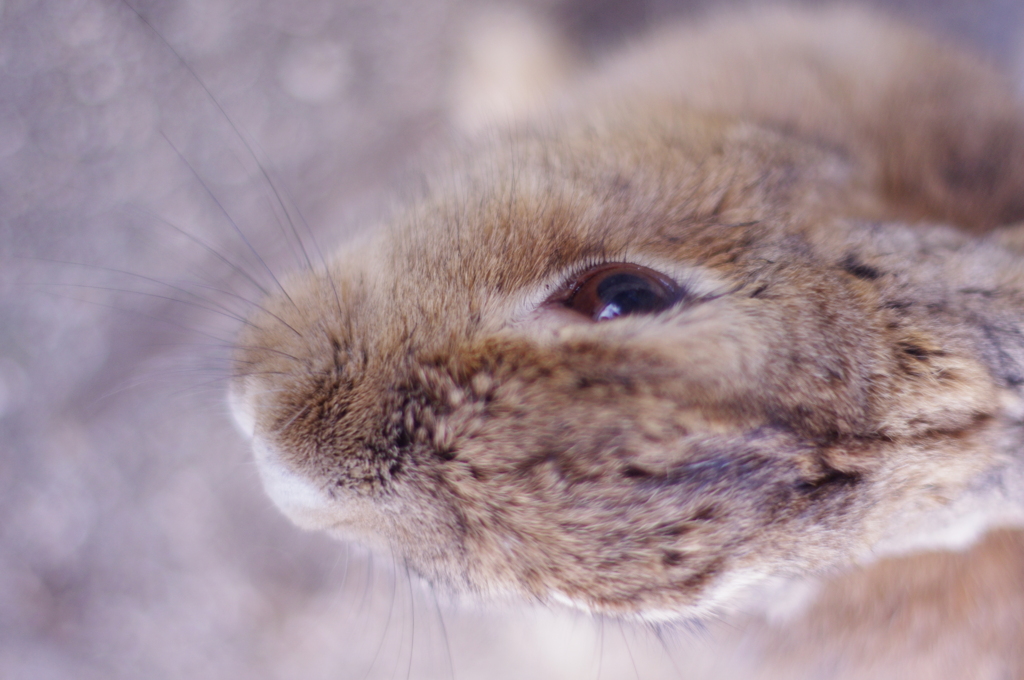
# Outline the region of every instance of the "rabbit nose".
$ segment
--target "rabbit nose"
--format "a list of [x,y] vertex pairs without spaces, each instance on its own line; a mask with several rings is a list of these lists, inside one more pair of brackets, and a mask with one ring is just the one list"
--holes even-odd
[[276,506],[297,525],[307,530],[323,530],[331,528],[335,524],[329,511],[329,502],[325,495],[305,478],[289,469],[282,461],[278,452],[269,444],[257,437],[253,441],[253,449],[258,469],[264,488]]

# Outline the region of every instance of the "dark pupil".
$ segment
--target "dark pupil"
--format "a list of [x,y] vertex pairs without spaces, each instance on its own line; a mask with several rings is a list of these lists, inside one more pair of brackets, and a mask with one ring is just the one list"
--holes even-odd
[[612,274],[599,283],[596,293],[603,306],[595,320],[603,320],[630,314],[657,311],[664,307],[664,301],[658,292],[645,278],[629,273]]

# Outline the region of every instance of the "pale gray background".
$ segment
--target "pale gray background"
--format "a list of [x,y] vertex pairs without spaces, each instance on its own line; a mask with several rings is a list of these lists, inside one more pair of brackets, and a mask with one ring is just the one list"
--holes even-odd
[[[277,272],[296,266],[255,154],[327,245],[381,213],[390,194],[448,133],[451,74],[458,67],[463,23],[481,4],[443,0],[138,0],[135,4],[197,77],[127,6],[114,0],[0,0],[0,678],[445,678],[652,678],[701,669],[702,636],[679,633],[664,646],[651,634],[544,611],[485,612],[446,606],[380,555],[369,562],[360,552],[292,528],[265,500],[244,446],[228,423],[223,402],[223,348],[235,322],[181,300],[243,312],[246,304],[200,287],[219,286],[253,299],[255,290],[216,256],[175,229],[175,224],[267,279],[210,195],[214,195]],[[651,26],[716,4],[709,1],[537,0],[523,5],[555,27],[583,62]],[[1022,3],[1018,0],[902,0],[881,5],[975,46],[1021,78]],[[228,113],[226,119],[202,89],[205,84]],[[172,286],[187,287],[212,301],[187,295]]]

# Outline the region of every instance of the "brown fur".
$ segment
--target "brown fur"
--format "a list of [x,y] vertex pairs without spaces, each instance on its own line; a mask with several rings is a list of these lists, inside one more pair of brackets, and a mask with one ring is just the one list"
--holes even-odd
[[770,629],[753,629],[745,640],[751,654],[765,662],[759,675],[776,678],[808,677],[892,679],[915,678],[970,678],[974,680],[993,680],[1024,677],[1024,569],[1024,544],[1020,532],[995,531],[970,551],[921,554],[880,563],[870,569],[854,570],[837,577],[822,590],[818,600],[798,619]]
[[[961,514],[984,513],[987,526],[1020,519],[1020,394],[1024,379],[1024,270],[1015,251],[1019,229],[980,239],[966,234],[1024,218],[1024,117],[997,75],[977,60],[859,12],[831,10],[731,18],[661,36],[615,61],[565,99],[555,115],[477,143],[414,205],[369,241],[335,255],[326,272],[299,272],[251,318],[238,341],[234,398],[255,436],[260,455],[316,491],[315,507],[282,506],[304,524],[390,544],[426,575],[459,590],[569,601],[594,611],[650,617],[703,616],[739,602],[739,591],[763,578],[790,578],[853,564],[943,528]],[[539,303],[573,275],[600,262],[637,262],[674,277],[691,295],[666,312],[596,324],[541,325],[533,313]],[[858,606],[841,579],[837,592],[835,640],[858,625],[842,608]],[[937,571],[936,581],[957,579],[963,570]],[[981,557],[984,568],[998,571],[1000,558]],[[879,566],[873,572],[903,574],[905,567]],[[952,605],[941,615],[964,616]]]

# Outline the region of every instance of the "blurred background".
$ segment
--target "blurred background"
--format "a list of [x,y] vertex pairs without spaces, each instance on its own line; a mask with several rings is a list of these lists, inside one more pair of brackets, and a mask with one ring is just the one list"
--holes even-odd
[[[374,555],[293,528],[265,499],[245,446],[230,425],[224,402],[225,350],[237,321],[271,276],[302,265],[301,246],[328,249],[359,229],[372,228],[395,194],[454,132],[470,131],[495,114],[486,91],[490,73],[530,74],[529,55],[551,56],[558,69],[536,72],[551,85],[649,28],[725,5],[711,0],[537,0],[502,4],[449,0],[131,0],[0,0],[0,679],[96,678],[607,678],[718,677],[743,670],[744,658],[715,658],[702,631],[651,632],[547,610],[458,607],[422,586],[389,556]],[[1024,4],[1016,0],[879,0],[873,4],[980,50],[1024,85]]]

